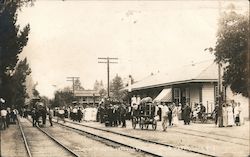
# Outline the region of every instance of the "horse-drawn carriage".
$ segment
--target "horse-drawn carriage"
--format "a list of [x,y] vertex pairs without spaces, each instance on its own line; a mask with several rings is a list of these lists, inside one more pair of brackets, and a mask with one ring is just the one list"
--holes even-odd
[[37,126],[36,125],[40,126],[44,126],[46,122],[46,118],[47,112],[46,105],[38,98],[34,99],[33,98],[31,104],[32,108],[31,110],[31,114],[33,121],[33,126]]
[[154,103],[152,103],[152,99],[150,97],[146,97],[141,100],[140,104],[138,104],[131,107],[133,107],[132,118],[132,127],[135,129],[138,123],[141,129],[148,129],[149,125],[152,125],[152,129],[155,130],[156,130],[157,126],[157,122],[155,118],[156,117],[155,110],[156,107]]

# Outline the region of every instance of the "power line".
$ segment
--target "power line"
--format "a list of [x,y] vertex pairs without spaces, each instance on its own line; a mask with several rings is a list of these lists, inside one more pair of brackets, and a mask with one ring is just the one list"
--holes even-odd
[[77,79],[78,81],[80,77],[67,77],[67,81],[71,81],[72,83],[73,97],[75,97],[75,82]]
[[[107,64],[107,89],[108,99],[110,96],[109,81],[109,75],[110,71],[109,64],[115,64],[119,63],[115,60],[118,60],[118,58],[106,57],[98,57],[98,61],[99,59],[98,63],[102,63]],[[112,60],[114,61],[111,61]]]

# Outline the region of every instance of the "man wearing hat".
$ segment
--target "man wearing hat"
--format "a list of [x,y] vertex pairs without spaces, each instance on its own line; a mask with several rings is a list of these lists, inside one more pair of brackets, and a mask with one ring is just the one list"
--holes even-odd
[[167,123],[169,111],[169,109],[166,103],[163,103],[162,112],[162,123],[163,131],[166,131],[167,127]]

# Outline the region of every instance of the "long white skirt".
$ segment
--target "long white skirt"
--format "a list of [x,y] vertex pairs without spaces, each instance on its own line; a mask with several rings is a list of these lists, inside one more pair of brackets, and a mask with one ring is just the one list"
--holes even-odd
[[232,112],[228,112],[228,118],[227,116],[228,124],[226,125],[234,125],[234,120],[233,113]]
[[173,116],[172,122],[174,126],[175,124],[177,126],[179,123],[178,116]]

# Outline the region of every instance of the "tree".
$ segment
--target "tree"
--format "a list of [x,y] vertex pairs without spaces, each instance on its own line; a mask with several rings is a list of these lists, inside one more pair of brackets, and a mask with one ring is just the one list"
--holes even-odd
[[105,88],[104,87],[103,82],[101,79],[100,83],[97,79],[94,84],[94,88],[93,89],[97,91],[99,92],[97,93],[99,93],[101,97],[103,97],[107,95],[107,92]]
[[99,93],[101,97],[103,97],[107,96],[107,90],[103,88],[101,89],[100,89]]
[[94,88],[93,89],[97,91],[99,91],[100,85],[100,84],[97,79],[94,84]]
[[212,53],[213,51],[216,58],[215,61],[220,64],[224,64],[224,72],[223,77],[224,85],[229,86],[233,92],[237,93],[241,93],[244,97],[249,97],[248,89],[249,85],[248,78],[249,80],[249,64],[248,66],[249,60],[248,56],[249,23],[248,18],[249,16],[247,12],[246,15],[238,14],[232,9],[228,12],[224,12],[221,16],[219,20],[219,29],[217,33],[217,41],[214,49],[209,47],[209,49]]
[[11,83],[12,90],[13,88],[11,97],[12,103],[10,103],[16,107],[16,108],[20,108],[20,107],[24,106],[25,102],[25,99],[28,98],[28,94],[26,91],[26,78],[31,72],[31,70],[28,63],[26,57],[25,59],[19,62],[11,79],[12,85]]
[[77,80],[74,80],[74,90],[84,90],[84,89],[81,85],[81,83],[79,79],[75,79]]
[[56,91],[55,94],[54,100],[52,102],[52,107],[66,106],[67,105],[71,104],[73,99],[73,94],[70,88],[68,87],[66,88],[65,88],[61,91]]
[[116,75],[114,79],[112,81],[110,85],[111,93],[111,97],[118,100],[124,100],[124,99],[126,96],[127,91],[126,93],[124,90],[122,90],[124,87],[124,85],[121,77],[117,75]]
[[24,46],[26,46],[28,40],[28,36],[30,28],[28,24],[22,29],[20,29],[20,26],[16,24],[17,18],[17,12],[25,3],[26,5],[29,0],[17,0],[19,1],[15,1],[7,2],[7,1],[0,5],[0,58],[1,62],[0,63],[0,97],[5,99],[6,101],[6,105],[10,107],[13,99],[13,87],[13,76],[17,62],[18,62],[18,56],[22,51]]

